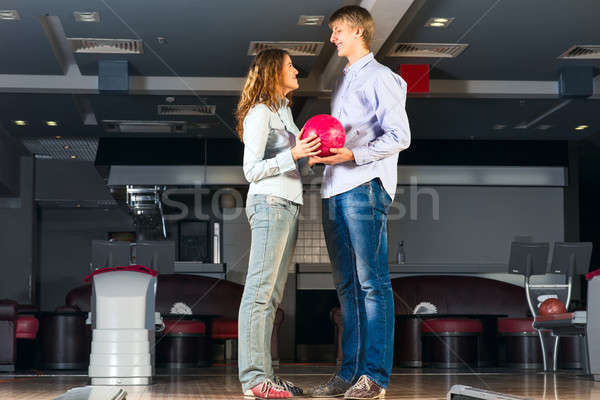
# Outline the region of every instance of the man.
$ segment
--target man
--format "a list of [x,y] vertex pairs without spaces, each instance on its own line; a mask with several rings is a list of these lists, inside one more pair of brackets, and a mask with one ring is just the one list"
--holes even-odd
[[332,32],[330,40],[336,46],[338,56],[347,58],[348,63],[337,82],[332,95],[332,115],[340,120],[347,132],[345,148],[332,149],[333,157],[316,157],[311,161],[326,164],[321,191],[323,228],[332,265],[333,276],[341,307],[344,329],[342,338],[343,360],[341,370],[326,383],[314,388],[311,394],[315,397],[335,397],[344,395],[346,399],[368,399],[383,398],[389,382],[393,359],[394,304],[388,269],[388,256],[386,222],[390,204],[394,198],[397,181],[398,153],[410,146],[410,130],[405,110],[406,84],[398,75],[376,61],[369,49],[373,37],[374,23],[368,11],[360,6],[346,6],[336,11],[328,21]]

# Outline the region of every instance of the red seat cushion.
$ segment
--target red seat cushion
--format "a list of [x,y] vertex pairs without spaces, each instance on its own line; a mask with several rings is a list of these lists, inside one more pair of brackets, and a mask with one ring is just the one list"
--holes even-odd
[[212,339],[238,339],[238,321],[230,319],[217,319],[213,321],[212,334]]
[[483,329],[482,326],[481,321],[473,319],[431,319],[423,321],[421,328],[423,333],[444,333],[448,332],[459,333],[481,333]]
[[164,320],[165,328],[162,334],[206,334],[206,327],[204,322],[198,321],[183,320],[171,319]]
[[532,327],[533,318],[502,318],[498,320],[498,333],[535,333],[538,331]]
[[18,315],[16,323],[16,339],[35,339],[39,328],[39,323],[38,319],[33,316],[27,315]]
[[566,313],[564,313],[545,315],[540,315],[536,316],[535,321],[543,322],[548,321],[570,320],[572,320],[574,313],[570,312]]

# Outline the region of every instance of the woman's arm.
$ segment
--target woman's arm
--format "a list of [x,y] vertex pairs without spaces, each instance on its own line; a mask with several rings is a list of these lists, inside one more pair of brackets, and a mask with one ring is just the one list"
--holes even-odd
[[264,159],[264,155],[270,129],[270,120],[271,112],[266,105],[258,104],[251,109],[244,120],[244,152],[243,169],[245,177],[248,182],[256,182],[268,177],[279,175],[296,169],[296,165],[292,156],[291,148],[286,150],[269,159]]

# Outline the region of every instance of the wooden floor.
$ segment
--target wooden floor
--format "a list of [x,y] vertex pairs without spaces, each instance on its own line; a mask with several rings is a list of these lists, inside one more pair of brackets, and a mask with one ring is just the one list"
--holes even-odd
[[[444,399],[449,388],[455,383],[532,399],[552,399],[571,400],[600,399],[600,383],[568,371],[555,374],[545,374],[537,372],[513,372],[498,370],[482,370],[475,372],[438,371],[418,369],[394,369],[386,399]],[[128,392],[127,400],[140,400],[159,399],[163,400],[204,399],[242,399],[240,387],[235,366],[215,366],[210,368],[196,369],[181,371],[178,376],[159,370],[153,385],[135,387],[131,386],[123,388]],[[54,399],[69,389],[88,384],[85,372],[66,374],[54,374],[50,372],[37,371],[27,374],[12,374],[0,373],[0,399],[41,400]],[[336,368],[330,365],[282,365],[278,373],[281,377],[292,381],[302,387],[307,387],[325,381]]]

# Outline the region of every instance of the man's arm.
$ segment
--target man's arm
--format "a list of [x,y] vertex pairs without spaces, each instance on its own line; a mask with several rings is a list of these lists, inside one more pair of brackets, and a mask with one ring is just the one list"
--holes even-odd
[[373,106],[378,121],[384,133],[366,145],[349,149],[344,147],[330,150],[335,155],[327,157],[313,157],[311,162],[332,165],[350,161],[354,161],[358,165],[366,164],[395,154],[409,147],[411,140],[408,119],[405,109],[406,95],[406,85],[402,83],[401,78],[397,77],[390,70],[375,79],[373,83],[366,93],[368,100]]
[[365,92],[369,102],[373,105],[377,119],[384,133],[366,145],[358,147],[352,149],[354,159],[357,165],[363,165],[396,154],[410,146],[411,139],[408,118],[405,110],[406,96],[406,85],[402,82],[400,77],[394,76],[393,72],[389,71],[374,79],[374,84]]

